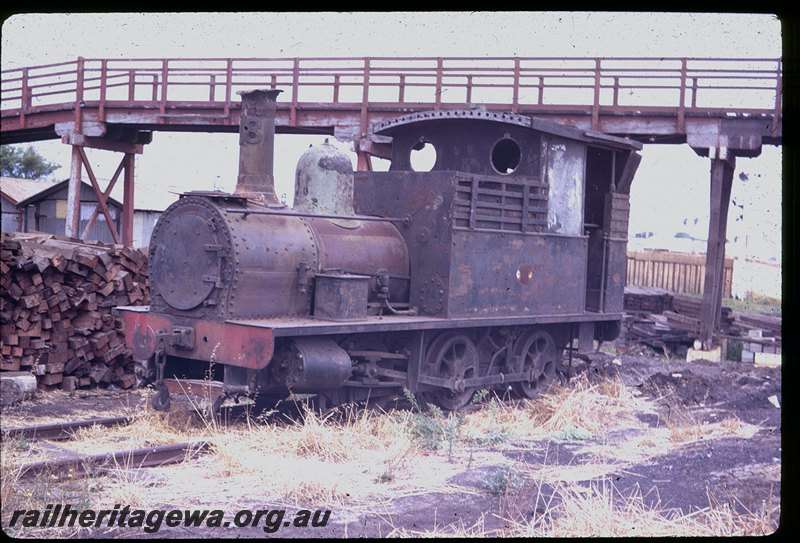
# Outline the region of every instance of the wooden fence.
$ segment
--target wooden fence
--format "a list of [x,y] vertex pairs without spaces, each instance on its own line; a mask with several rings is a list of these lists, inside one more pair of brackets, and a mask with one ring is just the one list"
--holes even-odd
[[[663,251],[627,251],[627,272],[626,281],[627,285],[659,287],[680,293],[703,294],[706,254],[693,254]],[[732,297],[732,290],[733,268],[734,258],[725,258],[724,267],[724,274],[723,297],[728,298]]]

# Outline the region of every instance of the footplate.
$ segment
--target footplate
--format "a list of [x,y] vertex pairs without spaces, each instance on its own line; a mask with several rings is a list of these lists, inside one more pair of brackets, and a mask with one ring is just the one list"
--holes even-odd
[[189,323],[177,317],[159,313],[153,313],[141,308],[127,307],[122,311],[125,328],[126,345],[133,350],[133,355],[136,360],[148,360],[157,350],[164,349],[168,355],[205,361],[214,361],[224,364],[258,370],[266,367],[272,358],[274,350],[274,337],[272,328],[253,326],[231,322],[207,321],[202,320]]

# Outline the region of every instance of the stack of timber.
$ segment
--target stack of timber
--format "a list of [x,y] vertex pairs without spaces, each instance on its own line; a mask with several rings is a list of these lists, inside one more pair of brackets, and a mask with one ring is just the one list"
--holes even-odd
[[[699,337],[702,312],[702,298],[676,293],[657,287],[644,287],[626,286],[624,297],[626,315],[625,324],[628,338],[660,349],[665,346],[690,345]],[[734,316],[730,308],[723,306],[721,316],[721,329],[724,334],[731,334],[734,323]]]
[[142,251],[121,246],[81,242],[72,238],[36,233],[3,234],[0,243],[2,274],[2,307],[0,311],[0,338],[2,342],[2,357],[0,367],[3,371],[27,371],[36,375],[40,387],[62,386],[65,390],[103,385],[129,389],[136,384],[130,350],[126,348],[121,320],[114,315],[113,307],[121,305],[149,305],[149,292],[146,255]]
[[[624,293],[625,315],[623,329],[628,339],[649,345],[658,349],[680,345],[692,345],[695,339],[699,339],[702,314],[702,298],[673,292],[655,287],[626,286]],[[724,305],[721,309],[720,324],[720,332],[723,339],[739,339],[743,342],[742,361],[751,362],[754,358],[754,353],[781,353],[781,316],[736,312]]]
[[666,310],[672,310],[673,304],[673,293],[664,289],[656,287],[648,287],[626,286],[624,290],[624,307],[626,311],[631,311],[653,313],[660,313]]
[[668,345],[691,343],[693,329],[682,326],[673,326],[666,314],[674,314],[674,293],[658,287],[646,287],[626,286],[624,292],[624,306],[626,314],[622,325],[627,339],[648,345],[657,349],[661,349]]
[[748,313],[737,313],[737,323],[741,331],[742,338],[742,362],[754,362],[758,365],[762,362],[766,365],[775,365],[779,364],[782,347],[782,320],[780,316]]

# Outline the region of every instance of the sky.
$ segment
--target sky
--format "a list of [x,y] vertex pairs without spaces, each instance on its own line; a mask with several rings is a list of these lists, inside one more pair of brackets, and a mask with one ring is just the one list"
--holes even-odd
[[[75,60],[79,56],[95,58],[189,58],[423,56],[512,56],[535,57],[545,56],[778,58],[782,55],[781,22],[771,14],[713,13],[516,12],[357,12],[249,13],[146,13],[16,14],[3,21],[0,66],[5,69]],[[707,236],[710,161],[695,154],[687,145],[647,145],[631,190],[631,232],[654,232],[651,243],[673,244],[676,231],[703,239]],[[157,132],[136,163],[136,190],[160,193],[215,189],[233,190],[238,167],[238,138],[231,134],[181,134]],[[747,251],[760,259],[781,258],[781,149],[764,145],[761,157],[737,160],[732,199],[743,208],[732,205],[727,238],[748,240]],[[321,142],[324,137],[287,135],[276,138],[275,188],[291,202],[295,162],[308,145]],[[58,180],[69,177],[70,147],[56,141],[33,144],[44,157],[63,166],[53,174]],[[98,177],[111,177],[120,158],[102,150],[88,152]],[[344,151],[350,147],[345,141],[337,143]],[[744,250],[741,243],[728,252]]]

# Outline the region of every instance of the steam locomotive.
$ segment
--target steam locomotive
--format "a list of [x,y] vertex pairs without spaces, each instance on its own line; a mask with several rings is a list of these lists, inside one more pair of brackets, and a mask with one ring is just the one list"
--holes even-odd
[[[630,186],[640,158],[641,143],[516,114],[473,109],[440,110],[406,115],[373,125],[373,134],[391,144],[391,166],[387,172],[354,171],[348,158],[328,143],[312,147],[298,161],[293,209],[278,202],[272,173],[277,90],[259,90],[241,93],[239,177],[234,193],[188,191],[163,213],[153,232],[149,251],[151,306],[122,308],[127,342],[138,362],[138,377],[155,384],[152,406],[169,410],[169,395],[190,382],[203,387],[218,407],[225,398],[251,394],[265,399],[295,393],[311,394],[322,408],[353,401],[388,402],[405,388],[451,410],[465,406],[477,389],[510,389],[524,397],[536,397],[562,369],[562,353],[592,350],[594,340],[612,340],[619,334],[622,315]],[[431,171],[414,171],[411,155],[430,144],[437,155]]]

